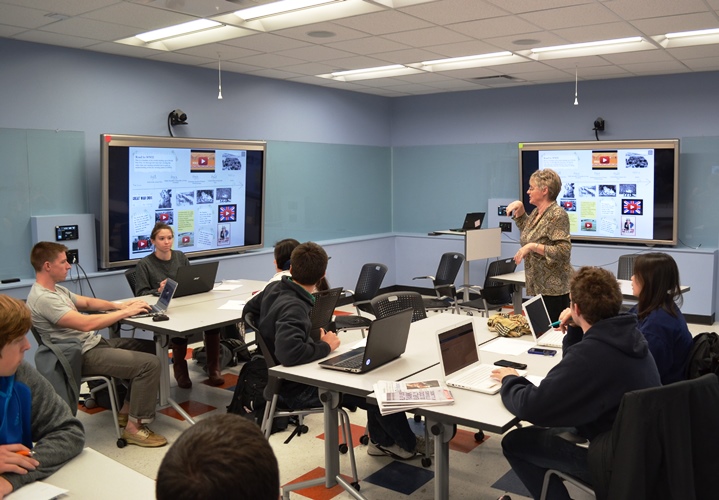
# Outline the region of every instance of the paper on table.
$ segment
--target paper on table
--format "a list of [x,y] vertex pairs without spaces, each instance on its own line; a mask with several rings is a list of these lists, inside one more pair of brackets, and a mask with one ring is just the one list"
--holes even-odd
[[500,354],[515,355],[519,355],[526,352],[530,348],[534,346],[534,342],[525,341],[518,338],[511,338],[501,337],[481,346],[481,350]]
[[244,307],[245,303],[245,301],[237,300],[229,300],[224,304],[217,308],[219,309],[234,310],[242,311]]
[[530,381],[534,385],[538,387],[541,383],[544,378],[543,376],[533,375],[526,375],[525,378]]
[[236,289],[241,287],[242,285],[243,284],[231,281],[224,281],[219,284],[215,285],[213,288],[214,291],[232,291]]
[[39,481],[37,481],[32,483],[28,484],[6,496],[4,498],[8,500],[48,500],[56,498],[64,494],[68,493],[68,490]]

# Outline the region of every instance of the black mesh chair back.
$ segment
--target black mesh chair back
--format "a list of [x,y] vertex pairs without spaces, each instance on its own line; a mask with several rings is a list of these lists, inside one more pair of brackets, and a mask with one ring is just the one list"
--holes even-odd
[[[243,318],[246,327],[254,331],[255,333],[255,342],[259,345],[261,353],[269,369],[270,368],[275,366],[279,363],[275,360],[273,352],[269,348],[261,335],[259,328],[257,326],[255,316],[251,313],[247,313]],[[276,377],[268,377],[268,383],[264,391],[265,399],[269,401],[271,400],[273,395],[277,393],[278,395],[282,380]]]
[[451,252],[443,254],[440,261],[436,275],[433,281],[436,290],[439,296],[453,296],[454,292],[454,283],[461,268],[463,263],[464,257],[461,253]]
[[516,264],[512,258],[502,259],[491,262],[488,268],[484,286],[482,292],[482,297],[488,306],[500,307],[512,303],[512,297],[514,285],[508,284],[493,280],[491,278],[498,275],[513,273],[516,269]]
[[127,269],[124,273],[126,279],[134,297],[136,294],[136,270],[137,269],[133,268],[131,269]]
[[312,326],[311,335],[314,340],[319,341],[320,335],[320,329],[328,330],[328,325],[332,322],[332,318],[336,307],[343,290],[342,287],[338,287],[323,291],[312,293],[316,300],[310,313],[310,317]]
[[378,320],[398,313],[409,308],[413,308],[412,322],[427,318],[427,316],[423,300],[420,294],[416,292],[407,291],[405,292],[393,292],[380,295],[371,300],[371,305]]
[[371,307],[369,305],[369,301],[376,296],[381,286],[383,280],[388,270],[386,265],[379,263],[366,263],[362,268],[354,291],[353,300],[356,307],[365,312],[372,313]]
[[634,262],[638,254],[628,254],[619,256],[617,276],[616,274],[617,279],[630,280],[633,274]]

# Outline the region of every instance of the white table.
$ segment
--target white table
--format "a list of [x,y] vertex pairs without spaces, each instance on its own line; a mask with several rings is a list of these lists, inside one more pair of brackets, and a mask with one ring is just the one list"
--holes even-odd
[[95,500],[99,498],[106,500],[149,499],[155,498],[155,481],[116,461],[90,448],[85,448],[80,454],[51,476],[42,481],[46,483],[69,490],[66,498],[74,500]]
[[[161,363],[161,375],[159,395],[159,404],[164,407],[170,404],[189,424],[195,421],[170,396],[169,354],[168,356],[169,339],[176,337],[188,337],[196,333],[236,323],[241,319],[242,311],[234,309],[219,309],[230,300],[239,301],[248,301],[256,291],[262,289],[267,282],[254,280],[237,280],[242,285],[233,291],[211,291],[199,294],[173,299],[170,303],[167,314],[170,319],[166,321],[156,322],[149,318],[127,318],[121,321],[126,324],[153,332],[156,345],[156,351]],[[155,303],[157,298],[153,296],[144,296],[139,298],[149,303]]]
[[[402,380],[414,376],[439,362],[435,337],[438,329],[456,324],[471,319],[475,323],[479,342],[486,342],[497,335],[486,330],[486,319],[443,313],[412,323],[406,351],[401,357],[383,366],[364,374],[356,374],[322,369],[316,362],[292,367],[277,366],[270,369],[270,374],[288,380],[318,387],[324,406],[325,456],[325,478],[291,485],[293,490],[324,483],[328,489],[339,482],[354,498],[364,498],[339,475],[339,440],[337,431],[338,423],[337,410],[340,394],[348,394],[365,397],[372,393],[374,383],[380,380]],[[349,349],[351,345],[341,347],[330,356]],[[290,490],[286,487],[283,491],[283,497],[288,499]]]
[[[515,291],[513,295],[513,303],[514,311],[517,315],[522,313],[522,296],[521,289],[525,286],[526,282],[525,271],[521,270],[513,273],[509,273],[492,277],[492,279],[503,283],[515,284]],[[632,289],[631,280],[626,280],[618,279],[623,298],[633,302],[638,298],[633,295]],[[680,289],[682,293],[686,293],[691,290],[690,286],[680,285]]]

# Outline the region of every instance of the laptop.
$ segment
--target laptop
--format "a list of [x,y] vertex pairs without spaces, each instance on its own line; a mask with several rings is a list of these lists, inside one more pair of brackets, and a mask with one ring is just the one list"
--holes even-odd
[[462,228],[454,229],[450,229],[450,231],[455,232],[462,232],[475,229],[480,229],[484,218],[486,213],[480,212],[475,212],[471,213],[467,213],[463,224]]
[[158,314],[165,314],[169,307],[171,300],[176,294],[178,283],[173,280],[168,278],[161,294],[156,303],[157,304],[152,305],[150,312],[132,316],[132,318],[136,318],[149,317]]
[[472,319],[463,323],[438,330],[437,335],[437,342],[444,381],[447,386],[489,394],[495,394],[501,390],[501,382],[491,378],[491,372],[498,367],[490,364],[482,364],[480,360],[478,346],[474,332]]
[[175,295],[176,298],[202,293],[209,291],[213,288],[218,268],[218,261],[209,262],[179,267],[175,279],[178,285]]
[[354,373],[364,373],[384,365],[398,357],[405,352],[413,311],[412,307],[393,315],[375,320],[371,323],[366,340],[366,346],[353,349],[345,353],[340,354],[319,363],[320,367]]
[[523,303],[523,309],[531,330],[533,336],[537,345],[549,347],[562,348],[564,333],[560,330],[555,330],[551,325],[551,321],[542,296],[541,294]]

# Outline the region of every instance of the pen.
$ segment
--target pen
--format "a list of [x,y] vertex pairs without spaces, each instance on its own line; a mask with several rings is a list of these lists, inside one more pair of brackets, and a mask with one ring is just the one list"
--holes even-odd
[[554,328],[560,327],[559,326],[561,322],[560,320],[559,320],[554,322],[549,325]]
[[28,457],[33,457],[35,456],[35,452],[31,450],[21,450],[16,452],[17,454]]

